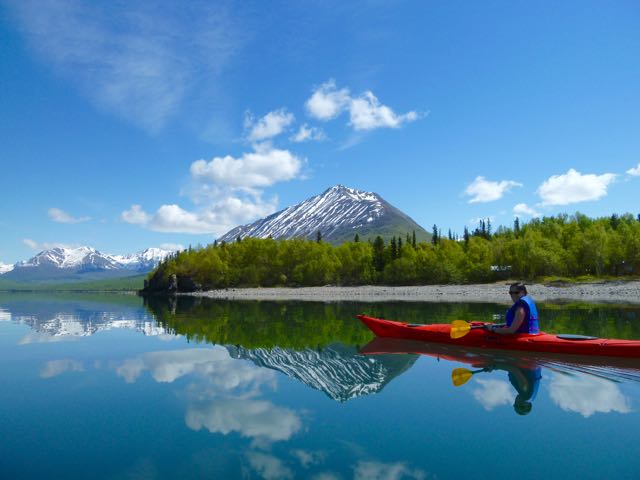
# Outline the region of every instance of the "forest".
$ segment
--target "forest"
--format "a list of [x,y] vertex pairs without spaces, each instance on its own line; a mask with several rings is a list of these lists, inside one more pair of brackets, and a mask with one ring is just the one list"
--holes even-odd
[[516,218],[512,227],[499,227],[494,233],[489,220],[482,220],[473,232],[465,228],[462,237],[449,231],[445,237],[435,224],[430,242],[416,242],[414,232],[401,232],[387,242],[380,236],[371,241],[361,241],[355,233],[353,240],[335,246],[323,241],[319,231],[315,240],[303,239],[284,240],[247,238],[228,243],[218,243],[186,249],[168,258],[150,273],[145,283],[147,291],[215,289],[238,287],[350,285],[412,285],[491,282],[504,278],[510,278],[528,281],[545,277],[556,277],[569,279],[631,276],[640,274],[640,218],[629,214],[595,218],[578,213],[536,218],[524,224]]

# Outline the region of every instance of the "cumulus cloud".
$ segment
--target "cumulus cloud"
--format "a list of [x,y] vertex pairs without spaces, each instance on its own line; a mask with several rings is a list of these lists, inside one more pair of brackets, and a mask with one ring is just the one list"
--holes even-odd
[[587,201],[597,200],[607,195],[607,188],[616,178],[616,174],[606,173],[601,175],[589,174],[584,175],[574,169],[569,169],[566,174],[552,176],[540,185],[537,192],[541,199],[543,205],[565,205]]
[[121,215],[122,220],[155,231],[173,233],[206,234],[222,235],[239,224],[243,224],[251,220],[269,215],[275,211],[277,204],[276,198],[266,201],[259,197],[255,200],[233,196],[229,196],[216,201],[197,212],[190,212],[174,204],[161,206],[154,214],[149,214],[141,210],[139,206],[133,205],[130,210],[124,211]]
[[61,243],[38,242],[32,239],[27,238],[23,239],[23,244],[30,248],[34,250],[46,250],[58,247],[65,248],[75,248],[75,246]]
[[534,217],[539,217],[540,213],[535,210],[531,207],[527,206],[527,204],[523,203],[518,203],[513,208],[513,214],[516,216],[522,216],[524,215]]
[[401,462],[393,463],[384,463],[373,461],[360,461],[354,468],[354,480],[397,480],[405,478],[420,480],[426,478],[426,474],[423,470],[410,468],[406,464]]
[[205,2],[191,2],[188,7],[172,7],[163,3],[161,8],[153,2],[134,4],[102,4],[95,2],[44,2],[26,0],[11,3],[15,18],[32,49],[44,63],[75,86],[96,105],[152,132],[159,131],[204,81],[211,83],[227,64],[229,59],[246,40],[235,20],[220,4],[209,5]]
[[482,176],[478,176],[465,190],[464,195],[472,197],[467,203],[484,203],[499,200],[506,193],[514,187],[522,187],[521,183],[510,180],[496,181],[491,181],[486,179]]
[[293,472],[288,468],[284,464],[281,460],[274,456],[259,452],[249,452],[246,456],[249,464],[260,476],[266,480],[287,479],[294,478]]
[[280,109],[268,113],[268,114],[256,121],[249,112],[245,117],[245,128],[249,130],[248,139],[253,142],[261,141],[272,138],[280,134],[289,126],[294,122],[294,115],[288,112],[284,109]]
[[61,223],[66,223],[71,224],[85,222],[91,219],[87,216],[79,217],[74,217],[66,212],[60,209],[56,208],[50,208],[48,211],[48,215],[50,219],[56,222]]
[[375,95],[371,92],[367,91],[357,98],[352,99],[350,106],[350,124],[357,130],[368,130],[385,127],[388,128],[397,128],[405,123],[414,121],[418,118],[418,114],[413,111],[400,115],[395,114],[389,107],[381,104]]
[[327,121],[335,118],[343,112],[348,111],[350,118],[349,125],[358,131],[363,130],[370,130],[378,128],[399,128],[402,124],[414,121],[419,117],[418,112],[412,111],[399,115],[389,107],[380,103],[377,97],[369,90],[356,97],[352,97],[349,90],[345,88],[338,90],[334,80],[330,80],[316,89],[307,101],[305,105],[310,116],[323,121]]
[[635,167],[631,168],[625,172],[631,176],[640,176],[640,163],[637,163],[639,164]]
[[267,145],[259,145],[254,152],[247,153],[238,159],[229,155],[222,157],[215,157],[211,161],[199,160],[192,164],[190,170],[192,176],[196,179],[207,180],[232,187],[265,187],[270,186],[277,182],[290,180],[297,177],[301,169],[302,161],[296,156],[287,150],[280,150]]
[[186,375],[195,374],[210,375],[218,391],[225,391],[250,385],[259,385],[273,382],[274,375],[271,371],[260,369],[242,362],[238,362],[231,358],[227,350],[221,346],[208,349],[193,349],[151,352],[138,357],[126,360],[116,368],[117,374],[129,383],[135,382],[144,371],[149,371],[153,379],[161,383],[170,383]]
[[348,108],[351,101],[350,93],[348,89],[344,88],[339,90],[336,87],[335,81],[331,79],[316,89],[305,104],[308,113],[314,118],[325,121],[335,118]]
[[205,405],[193,405],[189,407],[185,418],[187,426],[196,431],[204,428],[213,433],[227,434],[234,432],[246,437],[273,442],[287,440],[302,427],[302,422],[296,413],[289,409],[277,406],[267,401],[233,397],[216,399]]
[[130,209],[122,213],[121,216],[122,220],[130,224],[145,225],[149,223],[151,219],[150,215],[145,212],[140,205],[135,204],[130,207]]
[[308,468],[311,466],[319,464],[323,462],[326,456],[323,452],[317,451],[308,451],[300,449],[295,449],[290,452],[292,456],[298,460],[303,468]]
[[495,408],[502,405],[508,405],[513,404],[515,397],[510,384],[504,381],[489,379],[477,379],[476,382],[482,387],[472,391],[474,398],[482,405],[485,410],[490,411]]
[[59,375],[66,372],[70,371],[75,372],[80,372],[85,370],[81,362],[75,360],[69,359],[58,360],[50,361],[46,362],[40,372],[40,378],[51,378]]
[[303,124],[296,133],[296,134],[290,137],[290,140],[297,143],[300,143],[308,141],[320,141],[325,139],[326,137],[322,129],[315,127],[310,127],[306,124]]
[[617,384],[610,380],[594,376],[582,374],[574,374],[570,375],[557,373],[552,376],[549,386],[551,400],[563,410],[579,413],[586,418],[596,413],[602,413],[617,412],[622,414],[631,412],[631,400],[622,394]]

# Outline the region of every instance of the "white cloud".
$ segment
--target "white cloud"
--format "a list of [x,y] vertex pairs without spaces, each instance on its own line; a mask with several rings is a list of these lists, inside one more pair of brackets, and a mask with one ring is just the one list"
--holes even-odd
[[310,466],[317,465],[323,462],[326,456],[323,452],[317,451],[316,452],[299,449],[295,449],[290,452],[292,456],[298,460],[303,468],[309,468]]
[[86,216],[80,217],[74,217],[66,212],[60,209],[56,208],[50,208],[48,211],[49,218],[56,222],[61,223],[66,223],[71,224],[84,222],[90,220],[90,217]]
[[158,247],[164,250],[173,251],[180,251],[185,250],[185,248],[182,244],[170,243],[163,243]]
[[32,239],[25,238],[23,240],[23,244],[30,248],[34,250],[43,251],[41,250],[46,250],[58,247],[63,248],[75,248],[75,246],[67,244],[59,243],[53,243],[45,242],[41,243],[36,241]]
[[306,124],[302,124],[296,134],[290,137],[291,141],[298,143],[309,141],[320,141],[325,139],[326,137],[322,129],[315,127],[310,127]]
[[606,173],[601,175],[589,174],[584,175],[574,169],[569,169],[566,174],[552,176],[541,184],[537,191],[542,200],[542,205],[565,205],[587,201],[597,200],[607,195],[607,188],[616,178],[616,174]]
[[337,90],[335,81],[331,79],[316,89],[304,105],[311,116],[317,119],[325,121],[333,119],[339,115],[344,111],[348,109],[351,99],[349,90],[345,88]]
[[617,384],[610,380],[583,374],[559,374],[555,373],[552,377],[549,387],[551,399],[562,409],[566,411],[577,412],[586,418],[591,416],[595,413],[602,413],[617,412],[622,414],[631,412],[631,400],[622,394]]
[[235,158],[229,155],[222,157],[216,157],[210,161],[200,160],[193,163],[190,168],[191,175],[197,180],[209,180],[215,183],[231,187],[265,187],[270,186],[277,182],[290,180],[295,178],[299,175],[302,163],[300,159],[287,150],[281,150],[265,144],[256,146],[255,152],[246,153],[241,158]]
[[293,472],[288,468],[284,464],[281,460],[274,456],[258,452],[250,452],[246,454],[249,464],[260,476],[266,480],[287,479],[294,477]]
[[142,208],[139,204],[133,204],[130,209],[126,211],[121,214],[121,219],[130,224],[145,225],[150,222],[151,218]]
[[485,410],[490,411],[496,407],[502,405],[506,405],[513,404],[515,397],[510,384],[504,381],[489,379],[477,379],[476,382],[482,387],[472,391],[474,398],[482,405]]
[[31,239],[23,239],[23,243],[28,247],[35,250],[39,248],[39,244],[35,241]]
[[399,128],[402,124],[413,121],[419,118],[418,112],[412,111],[398,115],[389,107],[380,103],[377,97],[370,91],[366,91],[357,97],[352,97],[349,90],[345,88],[338,90],[334,80],[330,80],[316,89],[305,105],[308,112],[312,117],[320,120],[327,121],[335,118],[343,112],[348,111],[350,116],[350,124],[356,131],[380,128]]
[[414,469],[410,468],[405,464],[401,462],[393,463],[384,463],[373,461],[360,461],[354,468],[354,480],[398,480],[404,478],[410,478],[418,480],[426,478],[426,473],[419,469]]
[[259,197],[253,200],[246,198],[239,198],[235,196],[229,196],[216,201],[197,212],[189,212],[177,205],[163,205],[152,215],[141,210],[138,205],[133,205],[131,209],[122,213],[121,218],[126,222],[135,224],[153,231],[172,233],[207,234],[221,235],[238,225],[246,223],[251,220],[269,215],[275,211],[277,204],[277,198],[265,202]]
[[245,118],[245,128],[249,129],[248,139],[253,142],[266,140],[275,137],[281,133],[294,122],[294,115],[288,112],[284,109],[281,109],[270,112],[256,122],[250,114],[247,114]]
[[389,107],[381,104],[375,95],[372,92],[368,91],[363,93],[360,97],[352,99],[350,106],[350,124],[357,130],[369,130],[377,128],[398,128],[405,123],[414,121],[418,118],[418,114],[413,111],[400,115],[395,114]]
[[635,167],[631,168],[625,172],[631,176],[640,176],[640,163],[637,163],[639,164]]
[[513,214],[516,216],[520,216],[525,215],[533,217],[539,217],[540,213],[528,206],[524,203],[518,203],[513,208]]
[[69,359],[58,360],[50,361],[46,362],[40,372],[40,378],[51,378],[59,375],[68,371],[77,372],[85,371],[81,362],[75,360]]
[[117,367],[116,373],[128,383],[135,382],[144,371],[149,371],[154,380],[161,383],[170,383],[186,375],[195,374],[210,376],[218,391],[225,391],[253,384],[259,385],[273,382],[273,372],[255,367],[246,363],[235,361],[224,347],[216,347],[207,349],[193,349],[151,352],[125,361]]
[[18,25],[41,60],[74,85],[96,105],[140,126],[150,131],[158,131],[205,82],[211,83],[244,41],[245,34],[235,25],[237,16],[232,17],[221,4],[190,3],[188,8],[154,4],[150,2],[135,4],[102,4],[94,2],[43,2],[26,0],[12,3]]
[[482,176],[478,176],[465,190],[464,195],[472,197],[468,203],[484,203],[494,201],[502,198],[504,194],[514,187],[519,187],[523,184],[510,180],[504,180],[499,182],[487,180]]
[[267,401],[234,397],[214,400],[207,405],[193,405],[188,408],[185,420],[188,427],[196,431],[204,428],[213,433],[221,433],[226,435],[232,432],[236,432],[243,436],[259,440],[272,441],[282,441],[287,440],[301,428],[302,424],[299,417],[291,410],[277,406]]

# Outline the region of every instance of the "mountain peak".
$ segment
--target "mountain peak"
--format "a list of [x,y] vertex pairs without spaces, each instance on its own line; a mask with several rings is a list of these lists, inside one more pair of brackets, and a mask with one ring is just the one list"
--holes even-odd
[[324,240],[333,243],[340,243],[346,240],[352,240],[356,232],[362,239],[380,234],[384,238],[401,235],[415,231],[418,239],[429,239],[428,233],[408,216],[387,202],[376,193],[364,191],[338,184],[327,189],[323,193],[310,198],[296,205],[291,206],[253,223],[236,227],[218,239],[227,242],[246,237],[286,239],[295,238],[306,238],[315,239],[318,231]]

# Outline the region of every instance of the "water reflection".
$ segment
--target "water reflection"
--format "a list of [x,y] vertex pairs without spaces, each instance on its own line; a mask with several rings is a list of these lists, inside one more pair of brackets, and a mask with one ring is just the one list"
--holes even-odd
[[20,340],[20,344],[47,343],[76,340],[104,331],[119,329],[133,330],[148,336],[169,337],[165,328],[158,325],[151,313],[141,306],[138,297],[112,296],[108,302],[98,296],[75,297],[66,295],[53,296],[26,294],[15,294],[11,297],[0,293],[0,321],[12,321],[28,325],[32,330]]
[[[585,357],[580,356],[489,351],[481,349],[464,349],[415,341],[387,338],[376,338],[360,350],[363,355],[382,355],[397,354],[401,356],[419,354],[450,362],[467,364],[474,370],[464,367],[453,368],[451,376],[454,387],[460,387],[474,378],[476,387],[471,389],[473,396],[487,412],[499,406],[511,404],[516,414],[525,415],[530,413],[542,381],[542,370],[548,371],[550,396],[554,403],[565,411],[576,412],[587,418],[597,412],[606,413],[610,412],[631,413],[631,400],[620,392],[619,383],[623,380],[640,383],[640,365],[636,359]],[[506,372],[507,381],[494,377],[482,379],[482,375],[494,372]]]
[[[3,435],[1,478],[84,478],[94,472],[101,478],[472,478],[476,469],[503,479],[522,465],[496,463],[493,454],[497,441],[514,442],[525,436],[544,449],[556,440],[559,450],[570,441],[580,458],[592,459],[586,476],[610,473],[613,467],[601,460],[630,445],[638,426],[638,415],[632,415],[640,389],[640,366],[578,357],[532,356],[436,347],[421,343],[376,340],[354,315],[363,311],[416,321],[448,321],[452,318],[485,319],[505,308],[498,305],[299,304],[294,302],[223,302],[158,300],[158,304],[144,306],[139,298],[87,299],[15,298],[7,301],[0,295],[0,356],[6,388],[0,389]],[[570,330],[585,334],[614,327],[633,334],[638,327],[627,323],[633,312],[603,306],[600,325],[586,311],[561,313],[583,327]],[[533,479],[549,471],[559,471],[566,477],[581,465],[558,466],[558,459],[543,464],[554,444],[529,467]],[[584,438],[585,418],[616,412],[598,424],[609,430]],[[24,342],[26,327],[45,339],[77,339],[68,343]],[[475,448],[464,451],[469,462],[460,462],[460,446],[475,437]],[[624,462],[617,462],[615,473],[625,478]],[[89,459],[73,477],[78,458]],[[514,403],[524,414],[531,407],[526,418],[515,417]],[[559,434],[548,428],[549,424],[564,426]],[[160,340],[175,337],[171,345]],[[46,443],[47,449],[33,448]]]

